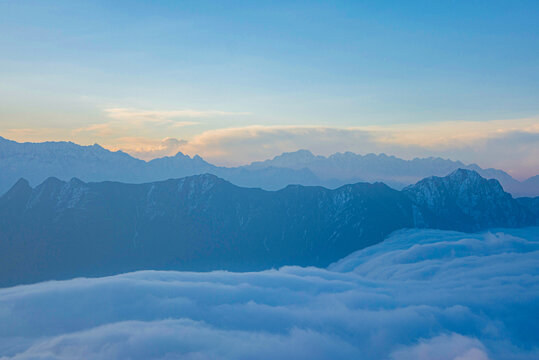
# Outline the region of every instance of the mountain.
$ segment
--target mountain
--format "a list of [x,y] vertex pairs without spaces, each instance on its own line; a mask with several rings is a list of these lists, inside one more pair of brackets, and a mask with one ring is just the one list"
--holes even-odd
[[101,275],[138,269],[174,269],[207,270],[214,269],[253,270],[288,264],[309,265],[325,265],[355,250],[380,241],[395,229],[412,226],[411,204],[407,197],[383,184],[356,184],[333,190],[317,187],[290,186],[276,192],[238,187],[212,175],[201,175],[174,180],[136,185],[111,182],[85,183],[76,179],[66,182],[51,177],[33,189],[22,179],[0,199],[0,283],[35,281],[66,276]]
[[300,150],[295,152],[282,154],[271,160],[253,163],[248,167],[258,169],[270,166],[274,166],[298,169],[303,168],[308,168],[316,175],[322,178],[333,178],[344,179],[361,178],[367,181],[373,181],[390,179],[405,184],[413,183],[427,176],[436,175],[446,175],[460,167],[465,169],[466,165],[458,161],[454,161],[437,158],[414,159],[409,161],[382,154],[377,155],[373,154],[361,155],[350,152],[337,153],[327,157],[313,155],[309,150]]
[[361,155],[350,152],[337,153],[327,157],[312,154],[309,150],[301,150],[294,152],[284,153],[270,160],[255,162],[245,167],[249,169],[262,169],[270,166],[294,169],[309,169],[323,181],[338,184],[342,184],[360,181],[366,181],[370,182],[381,181],[397,189],[401,189],[422,179],[429,176],[444,176],[460,168],[474,170],[484,177],[498,180],[505,190],[517,196],[539,196],[539,176],[520,182],[512,177],[504,171],[490,168],[485,170],[475,164],[467,165],[459,161],[454,161],[446,159],[432,157],[426,158],[416,158],[412,160],[405,160],[384,154],[377,155],[373,154]]
[[517,227],[524,223],[532,223],[535,216],[531,211],[505,192],[497,180],[482,178],[477,172],[463,169],[459,169],[445,177],[431,177],[421,180],[417,184],[405,188],[402,192],[408,195],[414,204],[414,208],[417,215],[416,224],[425,224],[425,226],[440,229],[458,229],[462,231],[476,231],[482,229],[502,226],[507,227]]
[[33,184],[39,184],[48,177],[53,176],[64,179],[69,179],[75,175],[88,181],[100,181],[108,179],[119,179],[123,181],[130,182],[135,180],[139,169],[146,163],[120,151],[114,152],[105,149],[98,145],[88,146],[82,146],[69,142],[20,143],[5,139],[0,137],[0,193],[6,192],[21,176],[27,179]]
[[20,143],[0,137],[0,194],[4,193],[21,177],[27,179],[32,186],[39,184],[49,177],[53,176],[66,181],[74,177],[90,182],[101,181],[114,181],[134,183],[143,183],[210,173],[240,186],[262,188],[268,190],[279,190],[290,184],[299,184],[309,186],[322,186],[334,189],[347,184],[361,182],[383,182],[396,189],[401,189],[427,176],[444,176],[460,168],[464,168],[476,171],[483,177],[497,179],[507,191],[516,196],[539,196],[539,176],[520,182],[501,170],[493,169],[483,169],[474,164],[466,165],[461,162],[437,158],[429,158],[405,160],[383,154],[373,154],[361,155],[348,152],[334,154],[328,157],[314,155],[310,151],[302,150],[290,153],[284,153],[272,159],[238,167],[219,167],[207,162],[197,155],[193,157],[179,153],[175,155],[156,159],[147,162],[133,157],[120,151],[112,152],[96,144],[91,146],[82,146],[68,142]]
[[533,212],[538,219],[539,217],[539,197],[533,197],[535,198],[527,197],[521,197],[516,199],[519,203],[520,204],[528,209]]
[[460,170],[445,178],[430,178],[400,192],[380,183],[357,183],[332,190],[321,187],[290,186],[278,191],[239,187],[212,175],[202,175],[143,184],[127,184],[115,182],[86,183],[74,178],[67,182],[51,177],[33,189],[26,180],[19,180],[0,200],[0,286],[80,276],[98,276],[143,269],[215,270],[220,269],[248,271],[286,265],[325,266],[354,251],[382,241],[392,231],[416,226],[460,230],[475,230],[490,226],[523,226],[535,223],[535,215],[502,190],[496,180],[485,180],[473,171]]
[[56,177],[62,180],[68,180],[75,177],[85,181],[114,181],[134,183],[150,182],[201,174],[210,173],[230,181],[240,186],[251,187],[260,187],[271,190],[281,189],[290,184],[300,183],[306,185],[320,185],[319,179],[307,169],[295,170],[284,168],[269,167],[257,170],[250,170],[243,168],[233,168],[219,167],[208,163],[197,155],[192,158],[181,153],[172,156],[155,159],[148,162],[134,158],[121,151],[112,152],[96,144],[91,146],[82,146],[69,142],[20,143],[0,137],[0,194],[4,193],[20,178],[26,178],[32,186],[39,184],[49,177]]
[[535,175],[522,182],[522,185],[515,189],[516,196],[539,196],[538,192],[535,190],[539,189],[539,175]]

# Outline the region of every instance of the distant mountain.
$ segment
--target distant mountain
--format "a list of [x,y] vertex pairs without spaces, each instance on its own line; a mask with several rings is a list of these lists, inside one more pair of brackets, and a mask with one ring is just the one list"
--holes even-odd
[[75,177],[85,181],[115,181],[133,183],[142,183],[196,175],[210,173],[230,181],[239,186],[252,187],[259,187],[271,190],[281,189],[290,184],[320,185],[319,179],[307,169],[296,170],[281,168],[269,167],[257,170],[250,170],[243,168],[233,168],[219,167],[208,163],[198,156],[190,157],[181,153],[174,156],[159,158],[148,162],[134,158],[121,151],[112,152],[96,144],[91,146],[82,146],[68,142],[19,143],[0,137],[0,194],[4,193],[20,178],[26,178],[32,186],[39,184],[49,177],[56,177],[62,180],[68,180]]
[[377,155],[373,154],[361,155],[350,152],[334,154],[328,157],[316,156],[306,149],[289,153],[284,153],[271,160],[252,163],[248,168],[257,169],[272,166],[297,169],[304,168],[310,169],[313,173],[321,178],[333,178],[344,179],[361,178],[367,181],[375,181],[389,179],[405,184],[414,183],[423,177],[434,175],[445,175],[457,169],[467,167],[461,162],[435,158],[414,159],[409,161],[383,154]]
[[74,177],[87,181],[116,181],[134,183],[143,183],[209,173],[231,182],[238,186],[262,188],[268,190],[282,189],[290,184],[321,186],[334,189],[346,184],[361,182],[383,182],[396,189],[401,189],[428,176],[444,176],[459,168],[474,170],[484,177],[497,179],[507,191],[516,196],[539,196],[539,176],[520,182],[501,170],[491,169],[482,169],[474,164],[465,166],[462,162],[436,158],[405,160],[383,154],[377,155],[372,154],[360,155],[348,152],[335,154],[328,157],[314,155],[306,150],[283,154],[273,159],[238,167],[221,167],[210,164],[197,155],[192,158],[181,153],[174,156],[160,158],[147,162],[133,157],[120,151],[114,152],[107,150],[96,144],[91,146],[82,146],[68,142],[20,143],[0,137],[0,194],[4,193],[21,177],[27,179],[33,187],[52,176],[66,181]]
[[536,216],[502,190],[496,180],[484,180],[474,171],[460,170],[445,178],[429,178],[402,191],[394,190],[381,183],[359,183],[332,190],[320,187],[289,186],[279,191],[270,191],[239,187],[212,175],[204,175],[144,184],[126,184],[114,182],[85,183],[75,178],[67,182],[51,177],[34,189],[22,178],[0,199],[0,286],[79,276],[97,276],[143,269],[211,270],[222,269],[247,271],[280,266],[288,264],[325,266],[354,251],[379,242],[394,230],[417,226],[470,231],[492,226],[507,227],[535,224]]
[[522,183],[521,190],[520,188],[515,191],[516,195],[519,196],[539,196],[537,189],[539,189],[539,175],[538,175],[531,177],[526,180]]
[[38,184],[44,181],[47,177],[54,176],[63,179],[69,179],[74,176],[79,177],[87,181],[100,181],[110,179],[120,179],[127,182],[135,181],[140,168],[144,166],[145,162],[120,151],[114,152],[105,149],[98,145],[88,146],[82,146],[69,142],[20,143],[5,139],[0,137],[0,193],[6,192],[19,178],[23,177],[29,180],[31,184]]
[[328,157],[313,154],[307,150],[300,150],[295,152],[284,153],[270,160],[255,162],[247,166],[248,169],[262,169],[270,166],[294,169],[309,169],[323,181],[342,183],[349,183],[361,180],[370,182],[381,181],[395,188],[400,189],[425,177],[432,176],[445,176],[459,168],[473,170],[486,178],[499,180],[505,190],[517,196],[539,196],[539,175],[523,182],[519,182],[504,171],[490,168],[485,170],[474,164],[467,165],[459,161],[431,157],[427,158],[416,158],[412,160],[404,160],[396,157],[383,154],[377,155],[373,154],[361,155],[350,152],[334,154]]

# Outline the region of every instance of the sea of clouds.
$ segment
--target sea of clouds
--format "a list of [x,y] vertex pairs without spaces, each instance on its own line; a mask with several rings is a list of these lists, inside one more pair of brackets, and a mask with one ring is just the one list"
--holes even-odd
[[354,359],[435,359],[440,360],[539,359],[539,228],[505,229],[476,234],[429,230],[406,230],[395,233],[382,243],[355,253],[326,269],[291,267],[252,273],[211,272],[207,273],[144,271],[103,278],[50,282],[0,289],[0,359]]

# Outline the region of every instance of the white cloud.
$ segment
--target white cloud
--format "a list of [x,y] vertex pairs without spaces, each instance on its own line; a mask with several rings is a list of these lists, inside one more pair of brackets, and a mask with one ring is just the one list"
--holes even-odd
[[198,154],[213,161],[220,163],[230,163],[243,164],[257,160],[263,160],[287,151],[294,151],[301,148],[314,149],[321,154],[327,154],[348,149],[354,144],[365,144],[367,148],[375,144],[372,134],[367,131],[355,129],[338,128],[315,126],[255,126],[209,130],[193,137],[187,144],[182,147],[185,152],[191,154]]
[[79,135],[83,134],[87,135],[92,134],[93,136],[116,139],[127,136],[127,134],[135,134],[129,137],[136,137],[142,139],[140,134],[146,132],[150,132],[157,127],[164,131],[170,132],[182,127],[198,125],[199,121],[192,121],[178,120],[184,118],[198,118],[227,114],[222,112],[185,110],[169,111],[156,111],[138,110],[123,108],[112,108],[103,110],[111,120],[77,128],[72,130],[73,134]]
[[122,120],[132,120],[155,121],[159,121],[182,118],[206,118],[211,117],[234,116],[248,115],[250,113],[244,112],[232,112],[213,110],[146,110],[126,108],[108,108],[103,110],[110,118]]
[[350,151],[363,154],[370,153],[385,153],[404,158],[439,156],[469,163],[477,163],[483,167],[494,167],[506,170],[518,177],[523,178],[534,175],[539,167],[539,119],[528,119],[476,122],[451,122],[368,127],[354,127],[342,128],[319,126],[252,126],[210,130],[194,136],[189,142],[181,147],[181,151],[191,155],[198,154],[210,161],[220,164],[229,165],[243,164],[272,157],[281,153],[301,149],[310,149],[317,154],[328,155],[337,152]]
[[489,358],[485,351],[483,344],[476,339],[469,338],[461,335],[456,334],[446,335],[445,334],[430,339],[420,340],[418,344],[396,351],[390,356],[394,360],[430,360],[434,359],[439,360],[488,360]]
[[204,273],[145,271],[104,278],[49,282],[0,290],[0,358],[5,359],[70,359],[81,358],[104,359],[119,358],[142,359],[341,359],[439,359],[444,360],[535,359],[539,357],[539,325],[535,319],[539,316],[539,227],[481,234],[468,234],[430,230],[406,230],[398,232],[382,243],[353,254],[327,269],[293,267],[250,273],[209,272]]
[[[3,129],[3,136],[20,141],[40,141],[44,136],[49,140],[60,140],[71,139],[88,144],[98,143],[112,150],[122,150],[146,160],[162,156],[173,155],[179,151],[193,156],[198,155],[219,165],[241,165],[270,158],[285,152],[308,148],[317,154],[328,155],[338,152],[350,151],[362,154],[371,153],[385,153],[407,159],[418,157],[440,156],[469,163],[475,163],[485,168],[492,167],[502,169],[521,179],[536,175],[539,167],[539,118],[484,121],[458,121],[355,127],[338,127],[311,125],[266,126],[262,125],[215,129],[199,132],[191,126],[199,125],[202,118],[240,116],[248,113],[236,112],[189,110],[156,111],[121,108],[110,108],[105,110],[109,121],[73,129]],[[182,138],[176,147],[165,143],[167,138]]]
[[[108,108],[103,110],[110,120],[77,128],[72,130],[72,134],[77,137],[89,137],[100,142],[111,150],[121,150],[144,160],[148,160],[158,157],[174,155],[180,150],[180,146],[185,144],[185,140],[180,140],[170,136],[172,134],[177,134],[181,128],[200,124],[198,119],[220,117],[240,116],[249,114],[244,112],[231,112],[212,110],[145,110],[126,108]],[[157,134],[169,134],[164,138],[160,138]],[[184,119],[197,119],[196,121]],[[104,141],[98,140],[100,137]]]
[[178,139],[170,137],[161,140],[155,139],[150,139],[142,137],[121,137],[116,139],[116,145],[107,147],[112,151],[121,150],[126,152],[135,157],[145,160],[150,160],[155,158],[176,155],[187,142],[186,140]]

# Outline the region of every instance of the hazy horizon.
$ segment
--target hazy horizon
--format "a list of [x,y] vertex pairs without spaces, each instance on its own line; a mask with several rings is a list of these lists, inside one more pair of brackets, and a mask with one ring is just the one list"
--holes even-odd
[[[466,162],[456,158],[451,158],[438,155],[438,156],[429,155],[421,156],[411,156],[407,157],[396,154],[381,152],[373,152],[359,153],[347,150],[334,152],[318,153],[306,148],[298,148],[287,151],[275,153],[267,157],[251,160],[247,160],[243,162],[226,161],[212,161],[197,153],[193,154],[185,153],[179,150],[169,154],[155,154],[150,157],[142,157],[139,153],[122,150],[104,146],[96,142],[88,144],[79,144],[70,140],[46,140],[41,142],[29,141],[17,143],[29,143],[33,144],[46,143],[72,143],[76,145],[88,147],[97,145],[109,151],[116,152],[122,152],[127,154],[136,159],[148,162],[155,159],[159,159],[165,157],[173,157],[179,154],[185,155],[191,158],[199,156],[205,161],[213,165],[224,167],[239,167],[248,165],[273,159],[282,155],[287,154],[296,153],[302,151],[307,151],[315,156],[321,156],[327,158],[337,154],[343,154],[348,152],[362,156],[372,155],[379,156],[384,155],[388,157],[395,157],[395,158],[408,161],[418,159],[438,158],[443,160],[447,160],[455,162],[461,162],[465,165],[476,165],[484,169],[492,169],[481,164],[470,162]],[[533,168],[528,171],[517,175],[508,170],[501,168],[496,168],[496,170],[501,170],[506,172],[517,180],[523,181],[532,177],[539,175]],[[11,141],[17,141],[15,140],[3,137],[5,139]],[[521,174],[529,174],[523,176]]]
[[539,95],[537,31],[537,2],[467,2],[463,3],[397,2],[273,2],[269,4],[194,2],[126,3],[53,1],[0,2],[0,48],[4,51],[0,63],[0,135],[18,141],[68,140],[85,145],[97,143],[111,150],[122,150],[143,160],[178,153],[197,154],[215,164],[237,165],[304,148],[323,155],[340,152],[393,154],[402,158],[438,156],[505,170],[519,179],[535,175],[539,165]]

